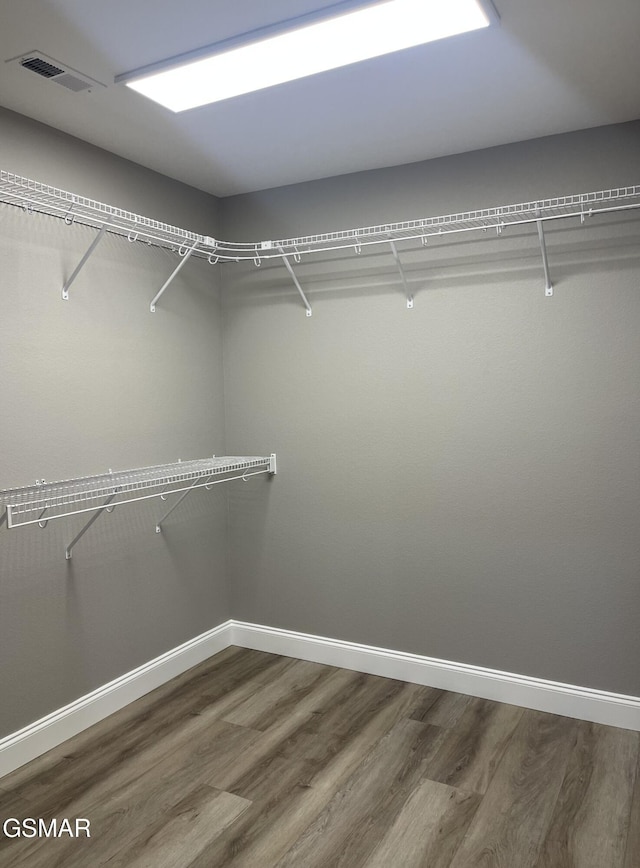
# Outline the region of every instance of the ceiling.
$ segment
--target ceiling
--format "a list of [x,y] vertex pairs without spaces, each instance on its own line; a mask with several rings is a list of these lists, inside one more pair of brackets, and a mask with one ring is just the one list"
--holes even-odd
[[[332,0],[146,0],[4,0],[0,13],[0,105],[43,122],[218,197],[373,168],[400,164],[553,134],[640,118],[640,1],[631,0],[493,0],[501,18],[499,25],[175,115],[114,81],[116,75],[263,26],[332,5]],[[33,50],[40,51],[107,86],[76,94],[7,60]]]

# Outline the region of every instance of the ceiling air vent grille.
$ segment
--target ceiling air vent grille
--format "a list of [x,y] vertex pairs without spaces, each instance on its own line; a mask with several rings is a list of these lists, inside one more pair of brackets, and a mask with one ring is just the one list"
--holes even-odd
[[33,56],[20,59],[20,65],[46,78],[51,78],[64,73],[63,69],[54,65],[39,57]]
[[58,84],[74,92],[89,91],[96,87],[102,88],[104,85],[81,72],[38,51],[32,51],[10,59],[7,63],[16,63],[21,67],[33,72],[42,77]]

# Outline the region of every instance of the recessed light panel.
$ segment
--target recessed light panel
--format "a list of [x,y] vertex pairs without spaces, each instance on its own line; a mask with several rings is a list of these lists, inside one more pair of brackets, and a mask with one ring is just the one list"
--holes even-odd
[[315,74],[454,35],[488,26],[489,18],[477,0],[388,0],[244,45],[165,70],[127,80],[126,85],[175,112],[182,111]]

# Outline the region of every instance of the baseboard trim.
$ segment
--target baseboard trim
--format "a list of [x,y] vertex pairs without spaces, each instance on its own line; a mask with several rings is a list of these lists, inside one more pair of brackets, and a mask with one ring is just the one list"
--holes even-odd
[[233,644],[250,648],[452,691],[570,717],[640,732],[640,698],[566,684],[413,654],[232,620],[231,639]]
[[0,740],[0,778],[84,730],[227,647],[231,644],[231,621],[227,621],[213,629],[190,640],[45,717]]
[[640,732],[640,697],[628,696],[418,655],[233,620],[229,620],[122,676],[47,716],[0,740],[0,778],[65,741],[196,665],[232,645],[268,652],[461,693]]

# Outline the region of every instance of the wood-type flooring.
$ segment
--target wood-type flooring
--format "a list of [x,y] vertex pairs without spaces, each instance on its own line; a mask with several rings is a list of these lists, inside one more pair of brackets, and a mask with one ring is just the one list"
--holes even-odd
[[0,818],[89,819],[91,838],[10,838],[0,830],[0,866],[12,868],[339,868],[640,868],[640,734],[397,681],[245,649],[231,647],[0,781]]

